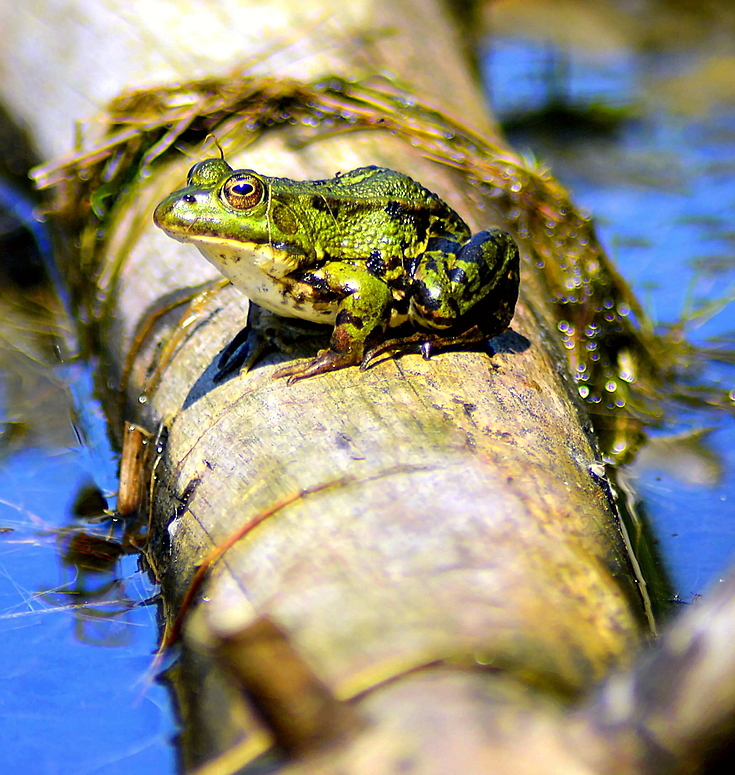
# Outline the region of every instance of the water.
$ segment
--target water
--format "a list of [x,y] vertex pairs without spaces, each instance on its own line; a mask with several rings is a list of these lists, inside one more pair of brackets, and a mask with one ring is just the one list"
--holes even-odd
[[145,681],[155,643],[154,608],[134,606],[152,593],[147,579],[137,571],[137,558],[124,558],[117,567],[118,582],[100,596],[96,577],[80,578],[73,568],[59,567],[59,528],[70,521],[69,509],[75,488],[87,478],[78,450],[54,451],[29,450],[15,455],[4,463],[0,483],[1,527],[14,529],[0,538],[0,660],[4,667],[0,685],[0,737],[5,771],[52,774],[71,773],[139,773],[172,771],[171,722],[168,697],[162,687]]
[[[114,490],[116,462],[107,442],[102,417],[91,398],[90,376],[84,367],[59,367],[45,332],[53,330],[52,318],[43,312],[51,299],[29,275],[23,280],[31,285],[16,293],[4,279],[1,303],[0,368],[3,374],[0,396],[0,662],[0,761],[3,771],[45,775],[173,772],[175,757],[172,741],[175,727],[168,694],[160,684],[151,681],[149,669],[157,638],[156,608],[146,603],[156,590],[139,568],[136,556],[113,557],[107,569],[93,571],[64,560],[70,541],[82,535],[119,539],[121,530],[104,521],[76,518],[73,506],[80,489],[95,481],[108,491]],[[89,441],[82,446],[72,431],[73,424]],[[78,412],[73,409],[71,393],[78,395]]]
[[[576,203],[594,215],[601,239],[655,323],[662,327],[680,321],[715,300],[732,298],[735,291],[735,174],[735,105],[714,100],[703,115],[681,111],[652,86],[652,73],[679,72],[684,77],[706,51],[680,51],[678,58],[667,52],[641,54],[627,49],[599,54],[574,50],[565,52],[520,37],[496,40],[485,62],[496,112],[508,121],[510,140],[519,148],[532,150],[571,190]],[[651,522],[678,598],[687,602],[717,580],[735,558],[735,530],[732,517],[735,500],[735,421],[724,412],[692,412],[680,407],[670,411],[662,427],[650,429],[652,443],[628,472]],[[730,335],[735,328],[735,305],[726,305],[717,315],[693,321],[687,329],[690,341],[704,346],[711,337]],[[733,369],[709,364],[700,376],[728,388],[735,385]],[[685,434],[702,427],[713,428],[701,444],[694,444]],[[601,105],[618,112],[619,121],[598,121]]]

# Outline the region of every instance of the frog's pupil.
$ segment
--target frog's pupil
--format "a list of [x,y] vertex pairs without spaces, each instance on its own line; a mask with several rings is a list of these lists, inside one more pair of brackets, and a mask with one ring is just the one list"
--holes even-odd
[[254,191],[254,187],[251,184],[242,182],[244,183],[238,183],[232,186],[232,191],[239,195],[246,196],[250,194]]

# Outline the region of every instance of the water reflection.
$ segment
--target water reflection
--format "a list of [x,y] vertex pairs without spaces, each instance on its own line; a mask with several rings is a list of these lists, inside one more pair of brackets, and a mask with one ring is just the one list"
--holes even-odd
[[735,558],[735,537],[727,504],[735,498],[732,414],[692,411],[719,402],[712,391],[724,389],[724,396],[735,382],[724,346],[732,345],[735,311],[729,303],[735,295],[732,223],[735,195],[732,161],[735,155],[735,63],[731,54],[735,28],[735,10],[729,2],[696,5],[667,1],[630,4],[609,1],[596,4],[507,1],[492,7],[492,24],[496,35],[485,63],[493,102],[517,147],[527,146],[570,187],[576,202],[595,214],[600,237],[641,299],[651,320],[661,331],[682,332],[703,350],[685,354],[692,374],[689,384],[682,385],[676,405],[662,407],[666,418],[659,428],[648,429],[653,440],[630,471],[674,578],[680,600],[691,600]]
[[[0,372],[2,376],[0,427],[0,660],[4,667],[0,682],[0,746],[6,771],[63,773],[171,772],[174,768],[171,740],[174,727],[167,695],[162,687],[145,683],[158,633],[154,609],[145,604],[156,592],[123,544],[123,525],[105,513],[106,497],[88,485],[92,478],[112,490],[117,464],[105,439],[102,418],[90,397],[90,376],[85,365],[61,365],[57,350],[67,342],[69,332],[59,328],[61,306],[40,273],[16,272],[14,261],[27,262],[34,243],[17,222],[5,219],[6,232],[0,235],[0,252],[5,261],[0,269]],[[79,405],[72,404],[72,392],[87,398]],[[80,445],[80,434],[91,441],[89,447]]]

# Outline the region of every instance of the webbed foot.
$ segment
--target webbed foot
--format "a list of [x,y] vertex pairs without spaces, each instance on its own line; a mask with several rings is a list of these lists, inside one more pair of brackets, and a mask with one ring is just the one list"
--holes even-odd
[[361,358],[354,352],[342,353],[329,349],[320,351],[316,358],[311,361],[291,364],[278,370],[273,374],[273,378],[288,378],[286,383],[290,385],[299,380],[336,370],[359,363]]
[[434,351],[486,341],[489,336],[477,324],[466,330],[455,334],[417,331],[409,335],[388,339],[369,349],[365,354],[360,365],[361,370],[367,370],[373,361],[381,355],[388,354],[393,357],[409,353],[419,353],[428,361]]

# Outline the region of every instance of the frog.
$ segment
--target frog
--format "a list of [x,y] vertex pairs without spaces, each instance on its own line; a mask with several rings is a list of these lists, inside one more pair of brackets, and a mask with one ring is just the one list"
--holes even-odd
[[173,239],[192,244],[252,302],[279,316],[332,327],[330,345],[307,362],[292,362],[273,374],[291,383],[355,364],[365,369],[378,354],[413,350],[428,358],[436,348],[485,340],[506,330],[514,314],[519,288],[519,249],[509,233],[493,227],[473,234],[463,219],[437,195],[407,175],[385,167],[366,166],[322,180],[295,180],[285,177],[269,177],[250,169],[233,169],[224,158],[209,158],[192,165],[184,187],[173,192],[155,207],[153,222]]

